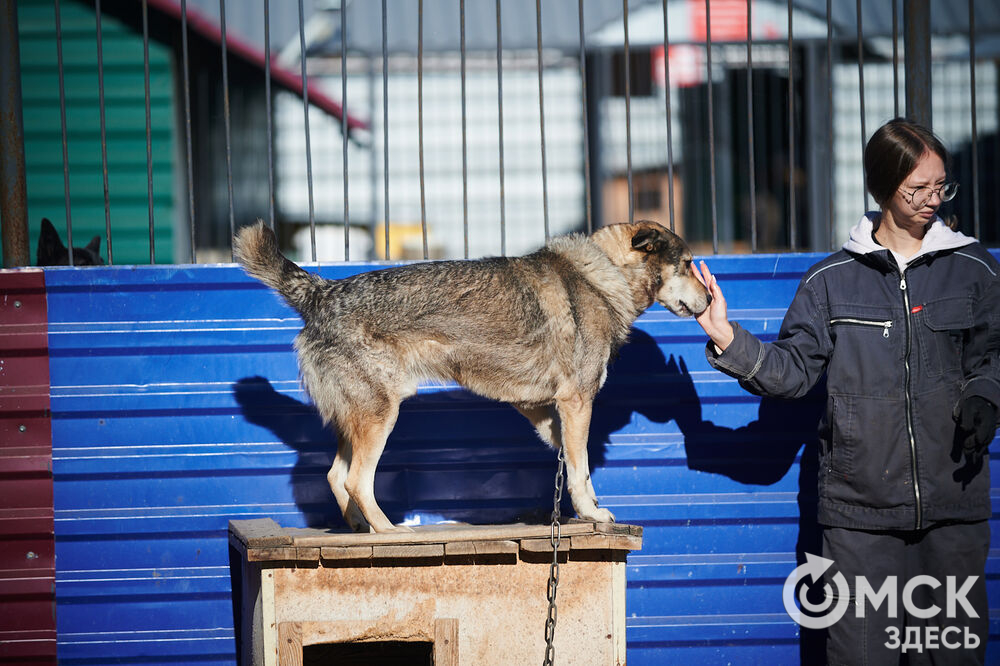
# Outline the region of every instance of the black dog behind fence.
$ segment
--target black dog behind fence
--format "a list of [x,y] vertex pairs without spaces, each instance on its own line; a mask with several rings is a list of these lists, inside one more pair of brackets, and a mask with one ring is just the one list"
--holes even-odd
[[[869,205],[865,190],[837,173],[857,163],[873,117],[890,116],[881,92],[892,93],[891,113],[931,122],[932,33],[955,35],[966,44],[967,101],[940,119],[962,145],[959,168],[971,194],[956,210],[963,229],[989,243],[997,240],[981,228],[980,217],[997,209],[992,191],[981,200],[981,162],[992,172],[997,142],[982,142],[980,111],[986,109],[989,136],[996,135],[996,91],[977,87],[977,63],[995,68],[991,53],[977,55],[977,39],[1000,32],[1000,12],[993,2],[937,7],[927,0],[880,5],[842,0],[732,1],[623,0],[621,4],[562,0],[489,0],[345,2],[331,11],[312,2],[282,3],[279,17],[269,1],[197,0],[90,0],[94,17],[106,262],[116,263],[113,229],[114,155],[109,155],[106,99],[107,51],[101,25],[112,19],[133,27],[143,46],[148,261],[161,261],[165,251],[176,262],[227,259],[234,230],[257,217],[308,229],[308,243],[300,243],[301,260],[327,260],[317,249],[317,226],[335,223],[343,233],[343,259],[388,259],[505,254],[524,229],[511,226],[511,216],[538,218],[537,246],[551,235],[660,212],[672,229],[680,226],[695,248],[706,252],[821,251],[837,246],[838,202],[857,193]],[[5,267],[29,264],[29,165],[25,164],[24,91],[18,49],[18,1],[3,0],[0,78],[3,84],[3,234]],[[178,61],[178,155],[174,191],[179,205],[169,216],[157,212],[154,169],[150,42],[166,43]],[[461,180],[461,244],[435,249],[428,238],[449,234],[428,211],[440,188],[442,139],[439,98],[424,89],[456,74],[460,80],[461,166],[452,180]],[[65,80],[63,14],[71,2],[56,0],[52,6],[58,77],[63,189],[66,246],[72,254],[74,225]],[[304,161],[305,206],[293,213],[279,141],[291,131],[302,131],[298,160]],[[341,173],[334,171],[336,147],[311,135],[310,109],[320,103],[340,128]],[[262,126],[253,125],[243,84],[248,61],[264,79]],[[266,157],[251,182],[246,182],[250,159],[235,153],[257,129],[266,137]],[[301,99],[301,127],[288,128],[288,115],[274,108],[275,82]],[[495,113],[493,178],[481,177],[483,119]],[[392,237],[419,216],[419,250],[403,256]],[[209,136],[224,134],[224,168],[203,165]],[[243,33],[254,23],[264,50],[248,56],[248,39],[232,35],[226,19],[235,17]],[[202,127],[206,94],[221,95],[221,122]],[[469,243],[491,222],[471,211],[486,206],[499,214],[490,242]],[[371,251],[352,246],[352,224],[370,234]],[[340,101],[329,100],[316,79],[335,81],[339,73]],[[496,105],[481,96],[494,58]],[[537,78],[534,91],[524,85],[529,60],[516,57],[531,52]],[[204,91],[204,67],[220,69],[216,91]],[[156,246],[166,226],[180,239],[171,251]],[[275,56],[272,24],[278,19],[286,46]],[[355,99],[352,77],[368,83],[369,100]],[[396,118],[415,101],[416,128]],[[416,173],[396,166],[400,154],[418,159]],[[368,107],[368,122],[350,117],[348,104]],[[575,86],[548,90],[557,71]],[[217,190],[209,191],[204,174],[218,168]],[[213,58],[205,57],[205,34],[218,46]],[[949,70],[939,70],[936,83],[957,71],[953,55]],[[537,100],[537,117],[528,121],[528,100]],[[857,60],[856,82],[846,75],[851,59]],[[404,89],[410,76],[416,83],[416,100]],[[554,142],[572,124],[579,135]],[[567,116],[549,117],[556,106],[571,108]],[[339,188],[340,211],[326,201]],[[861,138],[846,152],[842,135]],[[198,32],[198,54],[192,54],[191,31]],[[891,84],[871,83],[880,78],[891,69]],[[555,167],[570,175],[552,182]],[[532,121],[534,138],[520,138]],[[662,109],[649,106],[662,94]]]

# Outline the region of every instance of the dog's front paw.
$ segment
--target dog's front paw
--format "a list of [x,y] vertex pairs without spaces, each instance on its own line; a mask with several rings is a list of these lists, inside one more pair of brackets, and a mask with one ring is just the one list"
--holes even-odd
[[601,508],[597,508],[588,515],[580,516],[586,520],[591,520],[596,522],[609,523],[615,523],[615,516],[607,509]]

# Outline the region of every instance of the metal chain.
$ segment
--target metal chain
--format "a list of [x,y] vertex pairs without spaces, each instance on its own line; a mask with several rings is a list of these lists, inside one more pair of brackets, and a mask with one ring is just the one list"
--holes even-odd
[[548,612],[545,627],[545,634],[546,648],[543,666],[552,666],[554,662],[554,639],[557,614],[556,598],[559,576],[558,551],[561,541],[560,508],[564,484],[565,453],[561,445],[558,451],[558,466],[555,482],[554,503],[551,521],[550,542],[553,549],[553,554],[547,588]]

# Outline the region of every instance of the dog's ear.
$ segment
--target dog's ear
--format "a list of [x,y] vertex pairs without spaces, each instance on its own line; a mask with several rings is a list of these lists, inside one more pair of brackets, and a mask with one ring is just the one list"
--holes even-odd
[[48,218],[43,218],[41,224],[36,256],[36,264],[40,266],[60,265],[67,262],[66,251],[66,247],[62,242],[56,229]]
[[655,253],[661,251],[665,246],[666,242],[661,232],[655,228],[649,227],[644,227],[637,231],[633,236],[631,242],[632,248],[638,251],[649,253]]
[[47,218],[43,218],[41,222],[40,237],[39,235],[40,241],[50,244],[52,248],[59,249],[65,249],[57,231],[51,221]]
[[100,236],[94,236],[88,245],[81,249],[74,249],[74,263],[77,265],[103,265],[104,261],[100,254],[100,247],[101,241]]

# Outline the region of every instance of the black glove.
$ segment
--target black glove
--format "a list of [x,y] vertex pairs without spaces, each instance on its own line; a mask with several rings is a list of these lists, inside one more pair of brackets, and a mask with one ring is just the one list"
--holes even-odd
[[987,450],[994,437],[997,419],[997,407],[987,400],[979,396],[974,395],[967,398],[959,405],[957,417],[958,440],[967,459],[974,465],[978,465],[982,457]]

